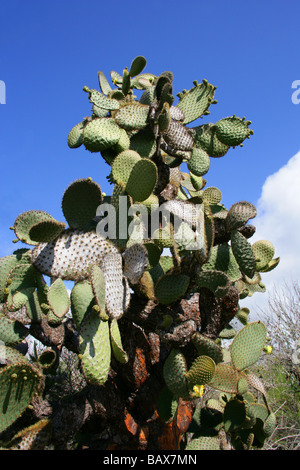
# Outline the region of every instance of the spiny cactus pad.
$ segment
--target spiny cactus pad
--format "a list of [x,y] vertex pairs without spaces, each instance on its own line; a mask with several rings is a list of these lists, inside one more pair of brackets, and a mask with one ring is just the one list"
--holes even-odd
[[213,359],[209,356],[201,355],[196,358],[193,362],[191,366],[186,374],[186,378],[189,384],[196,385],[194,384],[204,385],[209,382],[212,378],[214,374],[216,365]]
[[180,98],[177,107],[183,111],[185,117],[184,120],[184,124],[187,124],[197,119],[203,115],[208,109],[214,97],[215,87],[207,82],[207,80],[203,80],[203,82],[199,84],[197,83],[194,84],[195,86],[187,92],[183,94],[180,94]]
[[169,355],[164,364],[163,369],[163,373],[166,384],[170,391],[177,397],[181,397],[184,399],[189,399],[190,395],[188,389],[187,382],[185,376],[187,372],[187,368],[186,361],[182,353],[176,349],[172,349]]
[[64,317],[68,313],[70,306],[70,301],[68,293],[65,285],[62,279],[57,278],[51,285],[48,291],[47,297],[49,305],[54,315],[60,318]]
[[119,141],[121,133],[120,129],[116,122],[111,118],[106,118],[96,118],[87,123],[88,124],[84,127],[82,140],[85,148],[91,152],[100,152],[109,148],[116,144]]
[[235,368],[239,370],[242,370],[247,368],[254,364],[259,358],[265,345],[266,339],[266,327],[261,321],[249,323],[240,330],[235,337],[230,347],[232,362]]
[[88,280],[84,280],[76,283],[73,287],[70,296],[72,317],[75,323],[77,329],[79,330],[83,320],[88,314],[92,309],[95,303],[95,298],[93,290],[91,284]]
[[155,287],[155,293],[156,297],[160,303],[167,305],[172,303],[183,296],[187,290],[189,285],[190,279],[187,275],[181,274],[167,274],[161,278],[157,283]]
[[243,141],[253,133],[248,126],[252,123],[241,118],[234,116],[222,119],[216,123],[216,134],[220,141],[227,145],[234,146],[240,145]]
[[51,215],[44,211],[35,210],[31,210],[23,213],[18,216],[15,221],[13,226],[15,233],[19,240],[20,240],[24,243],[31,245],[36,245],[39,243],[30,238],[30,231],[33,226],[43,221],[47,220],[51,220],[53,219]]
[[10,426],[25,410],[27,408],[38,389],[41,380],[41,376],[39,372],[29,364],[22,363],[9,365],[2,369],[0,369],[0,408],[1,412],[0,427],[0,432],[1,432]]
[[102,194],[100,186],[90,178],[86,179],[79,179],[70,184],[64,193],[62,200],[62,210],[70,228],[76,229],[80,229],[82,228],[95,217],[98,206],[102,203]]
[[106,382],[110,368],[111,354],[110,336],[109,327],[109,322],[101,320],[98,314],[92,311],[82,323],[80,330],[80,358],[83,371],[87,381],[92,384],[98,385],[102,385]]

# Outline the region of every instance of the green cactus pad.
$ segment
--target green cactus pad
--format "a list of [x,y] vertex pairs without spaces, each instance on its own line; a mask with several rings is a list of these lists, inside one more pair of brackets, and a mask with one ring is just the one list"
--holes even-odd
[[[6,293],[7,285],[7,281],[13,268],[20,264],[24,264],[28,265],[31,261],[31,256],[28,255],[26,250],[25,252],[17,253],[4,257],[0,258],[0,303],[2,303],[6,300],[7,296],[7,291]],[[29,254],[31,255],[31,250]]]
[[96,302],[100,310],[100,314],[105,314],[105,279],[104,275],[102,271],[98,265],[93,265],[95,266],[92,266],[90,275],[91,285],[95,299]]
[[228,276],[232,282],[234,282],[241,278],[241,273],[237,262],[232,252],[231,247],[227,244],[223,244],[221,245],[217,245],[212,247],[208,261],[204,264],[203,264],[202,268],[204,271],[215,270],[224,272]]
[[135,151],[130,149],[122,152],[115,158],[112,164],[112,174],[113,180],[118,183],[122,183],[126,185],[129,179],[132,170],[134,166],[137,162],[141,160],[141,156]]
[[214,361],[211,357],[203,355],[199,355],[193,362],[191,366],[186,374],[186,379],[188,382],[190,387],[197,384],[200,385],[204,385],[208,383],[212,378],[214,374],[216,365]]
[[80,331],[80,353],[79,357],[81,361],[82,370],[88,383],[98,385],[104,385],[107,379],[110,367],[111,357],[111,348],[110,341],[109,322],[101,320],[98,314],[94,312],[91,312],[82,323]]
[[88,280],[84,280],[76,283],[73,287],[70,295],[71,307],[72,316],[77,330],[79,330],[82,322],[85,317],[91,312],[92,308],[95,304],[95,299],[93,290],[91,284]]
[[275,413],[270,413],[270,414],[264,423],[264,428],[265,435],[266,437],[270,437],[273,433],[275,429],[276,425],[276,417]]
[[178,408],[178,400],[174,397],[172,392],[165,385],[160,392],[156,404],[156,409],[159,416],[162,420],[168,423],[172,421]]
[[30,318],[32,323],[41,323],[43,313],[40,305],[47,302],[47,294],[49,287],[45,282],[42,276],[37,276],[37,288],[29,298],[26,304],[26,309],[28,317]]
[[214,158],[219,158],[225,155],[229,151],[230,146],[224,144],[220,141],[216,135],[215,127],[214,124],[209,123],[204,125],[193,128],[194,133],[194,137],[195,147],[200,148],[206,151],[208,155]]
[[203,335],[198,332],[197,332],[192,336],[192,341],[197,350],[198,354],[201,356],[208,356],[212,358],[215,363],[216,364],[217,364],[223,360],[223,353],[221,347],[213,340]]
[[68,135],[67,143],[70,148],[78,148],[82,145],[83,141],[82,140],[83,130],[87,122],[86,120],[83,120],[72,128]]
[[220,442],[218,437],[202,436],[197,438],[192,439],[188,445],[186,446],[185,450],[189,451],[206,450],[215,451],[220,450]]
[[230,287],[230,279],[226,274],[221,271],[215,270],[208,270],[200,272],[197,276],[197,285],[200,287],[205,287],[209,289],[214,293],[216,297],[224,297],[227,293]]
[[135,133],[130,139],[130,148],[135,151],[139,153],[143,157],[149,157],[153,155],[156,149],[156,142],[154,134],[150,126],[148,126]]
[[186,292],[188,288],[190,282],[190,278],[186,275],[182,274],[168,274],[160,278],[155,287],[155,293],[157,300],[161,303],[165,305],[171,304],[183,296]]
[[248,308],[244,307],[244,308],[239,309],[236,315],[236,316],[238,319],[244,326],[248,324],[249,320],[249,316],[250,310]]
[[142,56],[138,56],[134,58],[129,69],[129,75],[130,77],[134,77],[138,75],[142,72],[145,67],[147,63],[146,58]]
[[191,89],[188,92],[181,95],[177,106],[184,113],[185,117],[183,123],[187,124],[197,119],[203,115],[208,109],[214,96],[215,88],[214,86],[210,84],[205,80],[201,84],[197,84]]
[[2,341],[8,346],[12,346],[19,343],[25,339],[29,333],[29,330],[20,322],[16,320],[12,320],[6,317],[1,315],[0,318],[0,342]]
[[125,150],[128,150],[130,147],[130,139],[125,129],[121,129],[120,132],[120,138],[116,144],[112,147],[112,151],[113,150],[118,154]]
[[14,230],[17,237],[24,243],[31,245],[37,245],[38,243],[30,238],[30,231],[33,226],[43,221],[48,220],[53,220],[52,216],[46,212],[37,210],[32,210],[23,213],[19,215],[16,219],[14,223]]
[[156,184],[158,175],[158,171],[156,165],[150,160],[145,158],[141,158],[134,166],[130,174],[130,176],[126,185],[126,192],[132,197],[134,201],[141,202],[146,200],[151,194]]
[[268,265],[273,258],[273,257],[275,253],[275,249],[272,243],[267,240],[260,240],[256,242],[252,245],[252,249],[255,257],[256,263],[256,270],[259,272],[268,266]]
[[22,307],[28,300],[28,297],[30,297],[35,289],[37,285],[37,279],[39,275],[34,267],[30,264],[18,264],[10,271],[9,276],[7,288],[8,292],[7,303],[11,311],[15,311]]
[[262,352],[265,345],[266,339],[266,327],[261,321],[249,323],[240,330],[235,337],[230,347],[230,351],[233,365],[238,370],[242,370],[248,368],[258,360]]
[[123,349],[121,337],[117,320],[113,319],[110,325],[110,338],[111,342],[112,352],[117,361],[123,364],[127,363],[128,361],[128,357],[127,353]]
[[231,246],[233,254],[237,262],[242,273],[251,278],[254,276],[256,269],[256,263],[253,251],[251,245],[245,237],[237,230],[233,230],[231,233]]
[[98,80],[100,88],[104,95],[109,95],[112,91],[112,89],[105,75],[102,71],[98,71]]
[[246,201],[242,201],[236,203],[232,205],[227,214],[226,221],[226,227],[229,232],[243,226],[251,219],[255,217],[257,213],[256,209],[254,205]]
[[9,311],[12,312],[16,312],[22,308],[26,308],[27,311],[27,307],[31,300],[33,296],[35,291],[35,287],[28,287],[30,288],[25,288],[20,292],[17,291],[12,293],[10,292],[7,298],[6,305]]
[[250,121],[245,121],[245,120],[235,116],[222,119],[215,124],[216,134],[220,141],[225,144],[233,147],[239,145],[248,137],[253,133],[249,128]]
[[85,179],[79,179],[70,184],[64,193],[62,200],[62,210],[70,228],[77,229],[82,228],[96,216],[97,207],[102,203],[102,194],[100,186],[90,178]]
[[241,426],[245,422],[246,416],[246,410],[245,403],[237,398],[233,398],[226,403],[224,411],[224,428],[226,432],[231,432],[235,430]]
[[210,167],[210,159],[208,154],[206,151],[199,148],[194,147],[192,151],[192,155],[190,160],[188,161],[187,165],[190,172],[197,176],[201,176],[205,175],[208,171]]
[[236,369],[232,365],[224,363],[220,363],[216,365],[215,372],[209,384],[212,388],[229,393],[237,393],[238,383],[241,377],[241,373]]
[[66,224],[62,222],[57,221],[53,219],[54,220],[46,220],[38,223],[32,226],[29,232],[30,238],[34,241],[38,243],[43,242],[50,242],[56,239],[66,228]]
[[39,390],[41,382],[41,377],[36,369],[32,365],[23,363],[17,364],[9,365],[0,370],[0,408],[1,412],[0,427],[0,432],[2,432],[10,426],[25,411],[34,396]]
[[99,108],[103,109],[107,111],[111,111],[119,109],[120,105],[119,106],[119,101],[110,98],[101,93],[97,90],[91,89],[93,90],[90,90],[86,87],[84,87],[84,91],[87,91],[89,94],[89,99],[91,103],[92,103]]
[[130,103],[123,106],[118,110],[114,116],[115,120],[119,126],[127,131],[143,129],[148,124],[149,106],[145,105],[136,102],[134,103]]
[[166,103],[168,102],[164,103],[163,108],[159,115],[157,120],[160,132],[162,132],[162,133],[167,131],[169,127],[171,122],[170,107],[168,103]]
[[176,349],[172,349],[169,355],[165,361],[163,368],[163,376],[166,384],[169,389],[175,397],[180,397],[188,400],[190,397],[186,380],[185,375],[187,372],[187,368],[186,361],[182,353]]
[[119,127],[113,118],[96,118],[89,122],[88,122],[83,131],[83,143],[86,149],[92,152],[100,152],[111,147],[116,144],[120,140],[121,132]]
[[55,316],[61,319],[67,314],[70,308],[70,301],[67,289],[62,279],[57,278],[51,285],[48,291],[47,297],[48,303],[52,310]]
[[209,204],[210,205],[214,205],[218,204],[221,200],[222,198],[222,194],[220,190],[218,188],[214,187],[207,187],[203,192],[203,200]]

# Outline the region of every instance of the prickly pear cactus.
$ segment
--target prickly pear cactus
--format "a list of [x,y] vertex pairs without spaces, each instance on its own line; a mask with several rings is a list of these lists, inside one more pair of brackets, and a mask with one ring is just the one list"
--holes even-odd
[[[269,406],[263,382],[250,370],[266,349],[266,327],[260,322],[250,322],[248,309],[239,307],[239,300],[265,290],[261,275],[275,268],[280,261],[271,242],[263,240],[250,244],[256,228],[248,222],[256,216],[256,207],[248,201],[238,201],[228,209],[222,204],[222,190],[206,183],[211,160],[237,151],[253,133],[250,120],[232,115],[213,123],[206,120],[216,102],[216,88],[205,79],[173,96],[173,73],[167,70],[158,76],[144,71],[147,59],[138,55],[122,73],[111,71],[111,84],[102,71],[98,72],[99,90],[83,86],[92,112],[71,125],[65,144],[73,151],[88,150],[107,164],[111,195],[102,194],[100,185],[91,178],[79,178],[70,184],[62,195],[61,209],[65,220],[56,220],[47,212],[30,209],[17,216],[12,227],[16,237],[13,241],[26,245],[0,260],[0,383],[0,436],[3,448],[41,448],[48,442],[50,422],[52,446],[62,447],[62,435],[78,449],[82,445],[105,449],[240,449],[261,448],[275,428],[275,416]],[[51,381],[61,366],[64,349],[73,352],[85,396],[71,392],[57,407],[50,405]],[[27,354],[26,346],[29,339],[42,342],[44,351]],[[18,418],[29,412],[28,405],[32,411],[29,424],[24,417],[24,429],[18,429]],[[95,434],[106,437],[90,439],[94,416],[96,422]],[[237,333],[230,322],[236,318],[242,324]],[[228,349],[223,340],[232,340]]]

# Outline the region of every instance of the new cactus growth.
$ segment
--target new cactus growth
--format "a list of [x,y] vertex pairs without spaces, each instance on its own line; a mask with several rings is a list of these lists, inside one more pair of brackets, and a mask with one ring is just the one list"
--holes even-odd
[[[211,158],[230,157],[230,152],[251,136],[250,121],[233,115],[213,123],[205,121],[214,104],[216,88],[205,79],[174,97],[173,74],[168,70],[157,76],[144,71],[146,59],[139,55],[120,73],[111,71],[111,84],[102,71],[98,72],[100,90],[82,88],[92,106],[92,112],[72,127],[66,140],[70,151],[85,149],[102,158],[110,168],[107,177],[111,187],[111,195],[103,195],[99,184],[91,178],[76,179],[63,193],[61,207],[65,221],[55,220],[49,213],[38,210],[27,210],[16,218],[12,228],[18,241],[27,245],[0,260],[0,340],[5,344],[0,350],[0,433],[4,433],[7,448],[39,448],[46,445],[51,421],[53,445],[61,448],[62,437],[73,442],[79,434],[87,446],[98,444],[98,437],[89,440],[90,431],[95,425],[95,434],[103,436],[98,448],[191,450],[262,447],[265,439],[273,432],[275,421],[263,384],[250,369],[266,348],[266,327],[260,322],[250,322],[248,309],[239,307],[239,300],[265,290],[261,276],[277,266],[279,259],[271,242],[263,240],[250,244],[255,227],[247,223],[257,215],[253,203],[240,200],[227,209],[222,202],[222,191],[213,185],[206,187]],[[83,393],[70,395],[57,406],[41,406],[51,390],[49,376],[55,374],[66,348],[76,357]],[[39,339],[46,348],[44,352],[28,359],[21,351],[29,337]],[[19,418],[31,404],[31,422],[22,430],[18,429]],[[237,333],[230,323],[236,317],[243,327]],[[229,349],[223,343],[224,339],[232,339]],[[65,282],[73,283],[69,294]]]

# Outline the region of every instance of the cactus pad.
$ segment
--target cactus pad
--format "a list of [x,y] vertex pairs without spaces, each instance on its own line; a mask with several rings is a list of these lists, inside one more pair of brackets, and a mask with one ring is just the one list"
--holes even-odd
[[119,109],[114,116],[115,121],[117,122],[119,126],[127,131],[143,129],[148,124],[149,106],[138,103],[129,103]]
[[155,287],[155,293],[157,300],[161,303],[166,305],[170,304],[174,302],[185,294],[188,288],[190,282],[190,278],[186,275],[182,274],[167,274],[160,279],[157,283]]
[[115,320],[115,319],[111,321],[110,326],[110,338],[111,342],[112,352],[117,361],[124,364],[128,362],[128,357],[127,353],[123,349],[121,337],[117,320]]
[[111,354],[110,336],[109,327],[109,322],[101,320],[98,314],[94,312],[91,312],[82,323],[80,331],[80,355],[81,365],[87,382],[96,385],[102,385],[106,382],[110,368]]
[[233,147],[239,145],[248,137],[253,133],[249,128],[250,121],[245,121],[245,120],[235,116],[222,119],[216,123],[215,127],[216,129],[216,134],[220,141],[225,144]]
[[69,133],[68,136],[67,142],[69,147],[73,149],[73,148],[77,148],[81,146],[82,144],[82,137],[84,126],[86,125],[87,121],[84,120],[74,126]]
[[169,355],[165,361],[163,368],[163,375],[167,386],[172,393],[176,397],[181,397],[184,399],[189,399],[190,397],[185,376],[187,372],[187,368],[186,361],[182,353],[176,349],[172,349]]
[[52,216],[46,212],[37,210],[32,210],[23,213],[19,215],[16,219],[14,223],[14,230],[17,237],[24,243],[31,245],[37,245],[38,243],[30,238],[30,231],[33,226],[43,221],[48,220],[53,220]]
[[5,366],[7,367],[0,370],[0,411],[1,415],[0,424],[0,432],[1,432],[10,426],[25,410],[30,403],[35,394],[39,389],[41,378],[38,371],[29,364],[22,363]]
[[115,145],[119,141],[121,133],[120,129],[114,119],[110,118],[106,118],[96,118],[87,123],[83,131],[83,136],[82,138],[85,148],[91,152],[100,152]]
[[249,323],[240,330],[235,337],[230,347],[231,356],[234,367],[238,370],[242,370],[248,368],[258,360],[262,352],[265,345],[266,339],[266,327],[261,321]]
[[62,210],[70,228],[77,229],[82,228],[96,216],[97,207],[102,203],[102,195],[100,186],[90,178],[85,179],[80,179],[75,181],[71,184],[69,186],[64,193],[62,200]]
[[88,314],[92,309],[95,304],[95,299],[93,290],[91,284],[88,280],[84,280],[76,283],[73,287],[70,295],[71,309],[73,319],[75,323],[76,328],[79,330],[83,320]]
[[214,374],[216,365],[214,361],[211,357],[203,355],[199,355],[193,362],[190,368],[186,374],[186,379],[191,386],[196,385],[194,384],[204,385],[208,383],[212,378]]
[[70,306],[70,301],[68,293],[65,285],[62,279],[56,279],[50,287],[47,294],[48,303],[54,315],[60,318],[64,317],[68,313]]
[[180,95],[180,98],[177,107],[184,113],[185,117],[183,123],[187,124],[195,120],[203,115],[208,109],[213,99],[215,90],[214,86],[210,84],[205,80],[200,84],[195,84],[195,86],[187,92]]

